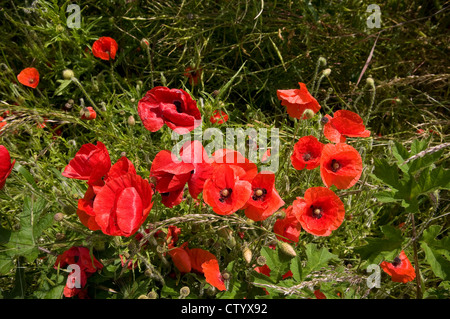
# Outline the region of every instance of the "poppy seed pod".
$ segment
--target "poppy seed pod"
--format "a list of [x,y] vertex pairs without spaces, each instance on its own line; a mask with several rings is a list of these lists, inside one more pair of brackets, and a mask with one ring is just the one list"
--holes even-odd
[[134,117],[133,116],[129,116],[128,121],[127,119],[128,125],[133,126],[134,126],[136,122]]
[[149,299],[156,299],[158,298],[158,294],[156,292],[152,291],[148,293],[147,296]]
[[180,290],[180,297],[187,297],[190,293],[190,288],[186,286],[183,286]]
[[256,263],[260,266],[264,266],[267,262],[266,258],[265,257],[261,255],[262,256],[258,256],[257,260],[256,258]]
[[57,212],[54,216],[54,220],[57,221],[62,221],[64,218],[64,214],[60,212],[58,214]]
[[367,86],[368,85],[373,87],[374,86],[374,82],[373,78],[370,77],[366,79]]

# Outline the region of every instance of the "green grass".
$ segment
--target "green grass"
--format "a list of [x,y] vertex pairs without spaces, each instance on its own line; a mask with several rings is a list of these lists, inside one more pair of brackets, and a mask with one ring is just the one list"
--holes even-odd
[[[5,110],[14,111],[0,132],[1,144],[7,147],[17,164],[0,195],[1,243],[5,243],[4,230],[19,230],[25,197],[46,199],[45,214],[65,213],[64,222],[49,223],[35,243],[39,248],[39,258],[29,260],[6,253],[0,266],[0,292],[3,297],[44,298],[52,287],[59,298],[65,279],[53,269],[54,257],[74,245],[88,246],[105,264],[105,271],[90,281],[90,296],[97,298],[134,298],[152,291],[177,298],[181,285],[188,285],[194,298],[227,297],[202,288],[196,276],[184,276],[179,284],[169,277],[166,263],[154,247],[140,254],[164,275],[166,285],[144,275],[146,264],[141,260],[136,271],[121,269],[119,255],[129,251],[130,239],[105,237],[84,228],[76,216],[77,199],[84,195],[86,184],[62,177],[60,173],[82,145],[100,140],[107,146],[113,163],[125,152],[143,178],[147,178],[153,158],[160,150],[173,148],[168,127],[154,133],[145,130],[137,115],[137,103],[151,87],[160,85],[186,89],[198,103],[203,100],[203,128],[213,127],[207,120],[216,107],[226,111],[231,120],[221,127],[279,128],[281,141],[280,158],[286,160],[277,174],[277,189],[288,206],[309,187],[323,185],[318,171],[296,171],[288,161],[293,145],[301,135],[321,135],[320,117],[340,109],[348,109],[361,115],[372,134],[369,139],[351,139],[350,143],[363,155],[364,171],[359,183],[350,190],[338,192],[346,206],[347,221],[331,236],[322,238],[312,236],[303,231],[297,249],[302,259],[306,257],[304,248],[309,242],[325,248],[339,258],[329,262],[337,274],[360,279],[367,275],[364,262],[354,248],[364,245],[369,237],[384,238],[379,226],[405,224],[401,234],[406,242],[411,236],[411,219],[399,205],[379,203],[374,197],[384,186],[372,176],[375,158],[393,160],[392,142],[399,142],[409,149],[414,140],[429,137],[428,148],[450,142],[449,81],[449,1],[385,1],[381,5],[381,28],[368,29],[366,8],[373,1],[264,1],[244,0],[222,1],[122,1],[90,0],[81,2],[81,29],[71,29],[66,26],[66,8],[70,1],[37,1],[35,8],[12,1],[2,1],[0,12],[0,116]],[[224,268],[234,260],[232,272],[240,286],[236,298],[247,290],[250,297],[261,296],[261,289],[252,285],[251,266],[243,262],[241,248],[249,244],[255,261],[263,247],[274,238],[271,226],[276,218],[250,225],[241,212],[234,218],[188,219],[191,213],[213,214],[211,210],[196,208],[189,199],[173,209],[164,208],[155,194],[155,206],[147,222],[160,227],[168,226],[167,220],[182,228],[181,242],[190,241],[190,247],[208,247],[219,257]],[[325,68],[331,68],[330,76],[322,78],[314,95],[322,106],[320,114],[300,124],[299,132],[295,133],[295,123],[277,99],[276,90],[298,88],[298,82],[305,82],[310,90]],[[382,288],[367,291],[363,281],[353,290],[349,282],[336,281],[337,287],[325,284],[321,288],[330,297],[338,291],[346,298],[412,298],[416,297],[415,282],[398,285],[382,274]],[[415,222],[418,229],[424,231],[431,225],[443,226],[438,239],[448,238],[449,191],[442,190],[433,195],[421,197]],[[425,296],[448,297],[449,281],[435,275],[421,247],[419,254]],[[102,61],[91,54],[92,43],[100,36],[110,36],[118,42],[119,50],[115,61]],[[16,76],[24,67],[37,67],[41,77],[37,90],[18,84]],[[202,68],[203,75],[199,85],[191,86],[183,73],[187,66]],[[80,119],[79,113],[83,105],[94,106],[99,110],[97,120],[87,122]],[[233,230],[233,244],[218,236],[217,230],[226,226]],[[72,69],[81,86],[63,80],[62,71]],[[449,169],[447,147],[434,165]],[[408,255],[412,262],[412,245],[407,245]],[[69,110],[63,109],[70,99],[74,103]],[[326,65],[317,66],[320,57],[326,59]],[[130,115],[137,121],[135,125],[128,125]],[[147,39],[149,46],[141,46],[141,39]],[[247,235],[243,240],[236,234],[241,231]],[[59,137],[53,134],[58,128],[63,132]],[[282,298],[274,289],[270,296]],[[367,83],[368,78],[374,79],[374,87]],[[44,130],[37,126],[47,120]],[[25,270],[14,267],[26,263]],[[418,128],[426,132],[417,135]],[[20,287],[17,278],[24,279]]]

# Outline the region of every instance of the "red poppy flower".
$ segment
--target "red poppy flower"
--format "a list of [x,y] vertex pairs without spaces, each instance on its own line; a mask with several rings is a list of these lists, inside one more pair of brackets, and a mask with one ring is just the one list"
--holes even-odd
[[7,125],[7,124],[6,120],[2,117],[0,115],[0,129]]
[[320,171],[322,180],[327,187],[334,185],[339,189],[347,189],[355,185],[362,173],[362,158],[356,149],[349,145],[344,143],[339,143],[335,144],[326,144],[323,148],[320,160]]
[[201,123],[201,114],[196,103],[187,92],[181,89],[171,89],[159,86],[151,89],[138,103],[138,114],[146,129],[152,132],[156,132],[165,124],[177,133],[181,134],[185,134],[191,131]]
[[95,110],[90,106],[84,108],[81,113],[81,119],[84,120],[92,120],[96,118],[97,114]]
[[315,290],[314,292],[314,296],[315,295],[317,299],[327,299],[324,293],[323,293],[319,290]]
[[290,243],[291,242],[298,242],[299,240],[301,229],[301,225],[293,212],[293,206],[290,206],[286,209],[282,210],[286,213],[284,218],[277,219],[273,226],[273,230],[278,240]]
[[92,48],[92,52],[94,56],[99,58],[103,60],[115,59],[116,53],[118,49],[118,45],[117,43],[113,38],[109,37],[101,37],[93,43]]
[[305,231],[317,236],[328,236],[341,225],[344,219],[345,212],[345,208],[343,203],[335,193],[326,187],[313,187],[306,190],[303,198],[297,198],[293,203],[293,213],[296,217]]
[[185,249],[178,247],[176,247],[169,250],[169,255],[170,255],[175,266],[180,272],[181,273],[187,273],[191,272],[192,268],[191,261],[190,257],[188,253]]
[[194,169],[194,165],[190,163],[185,163],[178,160],[174,154],[166,150],[162,150],[155,156],[150,169],[150,178],[154,180],[155,188],[159,193],[165,193],[183,188],[189,179]]
[[26,68],[21,71],[18,75],[17,78],[20,83],[24,85],[32,88],[36,88],[39,83],[39,73],[37,69],[32,67],[30,68]]
[[6,182],[7,177],[10,175],[15,164],[15,158],[11,163],[11,159],[9,151],[7,150],[5,146],[1,145],[0,146],[0,188],[1,190],[4,186]]
[[257,175],[258,171],[257,165],[242,155],[240,152],[232,150],[226,149],[218,149],[212,156],[212,167],[217,167],[223,165],[230,167],[241,180],[251,181]]
[[185,70],[184,75],[185,76],[188,78],[190,84],[193,85],[197,85],[199,80],[201,79],[202,73],[202,69],[196,69],[191,67],[187,67]]
[[326,138],[335,143],[343,143],[346,141],[346,137],[369,137],[371,133],[364,126],[362,118],[357,114],[351,111],[345,110],[339,110],[334,113],[333,117],[326,115],[325,116],[328,120],[324,127],[324,134]]
[[194,171],[188,180],[188,184],[189,192],[193,199],[197,199],[199,194],[203,191],[204,183],[212,174],[213,168],[211,164],[212,160],[208,156],[200,141],[195,140],[186,142],[182,147],[180,151],[180,157],[184,163],[191,163],[194,167]]
[[98,193],[94,201],[93,209],[95,213],[95,221],[100,227],[103,233],[113,236],[123,236],[128,237],[134,234],[145,221],[152,207],[152,190],[150,184],[139,176],[139,175],[128,173],[127,174],[108,180]]
[[299,82],[300,89],[277,90],[277,98],[281,101],[281,105],[285,106],[289,115],[294,118],[301,119],[306,119],[304,112],[307,109],[309,109],[316,113],[320,110],[321,107],[317,101],[308,91],[305,84]]
[[271,172],[261,172],[255,176],[251,183],[252,193],[244,208],[245,208],[245,215],[249,218],[255,221],[260,221],[264,220],[270,216],[285,204],[279,195],[275,187],[275,174]]
[[235,174],[232,168],[226,165],[221,165],[216,167],[211,178],[207,180],[204,185],[203,198],[206,204],[212,207],[214,212],[220,215],[229,215],[242,208],[246,203],[250,197],[252,192],[251,184],[247,181],[239,179]]
[[225,291],[226,289],[225,282],[224,284],[224,279],[220,271],[219,265],[217,259],[212,259],[208,261],[201,264],[202,268],[202,269],[205,276],[206,282],[215,287],[219,290],[221,291]]
[[228,121],[229,117],[228,116],[224,111],[216,110],[215,110],[210,118],[210,122],[213,124],[217,123],[218,124],[222,124]]
[[87,180],[89,184],[93,184],[102,178],[109,170],[111,166],[111,160],[108,151],[103,143],[97,141],[97,145],[91,144],[91,143],[82,145],[80,149],[65,168],[62,175],[68,178],[83,180]]
[[160,193],[161,197],[161,200],[162,204],[168,208],[172,208],[178,205],[183,201],[184,187],[181,188],[173,191],[162,193]]
[[100,230],[101,229],[95,220],[95,214],[93,208],[94,202],[95,196],[96,198],[96,193],[93,186],[89,186],[83,198],[78,200],[77,214],[82,224],[92,231]]
[[[62,254],[58,256],[54,265],[55,269],[61,268],[65,268],[66,266],[75,264],[80,267],[80,284],[81,288],[75,288],[77,287],[70,288],[67,284],[64,290],[64,297],[72,297],[81,293],[87,282],[87,278],[89,277],[98,270],[102,270],[103,266],[93,255],[92,258],[89,249],[84,247],[72,247],[66,251]],[[76,280],[75,275],[72,279]]]
[[116,178],[123,175],[128,174],[126,173],[136,174],[136,172],[135,168],[133,164],[127,157],[123,156],[110,168],[110,169],[105,176],[105,182],[106,182],[110,179]]
[[319,166],[320,160],[321,155],[324,144],[318,141],[317,137],[311,136],[305,136],[300,138],[294,146],[294,150],[291,156],[291,162],[294,168],[298,170],[306,169],[311,170]]
[[415,279],[416,275],[415,271],[411,263],[407,257],[404,251],[401,251],[400,255],[394,259],[395,260],[391,263],[384,261],[379,265],[386,273],[392,277],[392,281],[406,283]]

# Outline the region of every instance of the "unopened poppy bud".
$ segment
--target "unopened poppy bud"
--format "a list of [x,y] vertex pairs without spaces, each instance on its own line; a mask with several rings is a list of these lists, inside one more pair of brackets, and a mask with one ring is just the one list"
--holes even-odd
[[146,269],[144,273],[145,276],[148,277],[152,277],[153,275],[152,271],[150,269]]
[[331,69],[330,68],[326,68],[328,69],[323,70],[323,75],[327,77],[331,74]]
[[180,290],[180,296],[185,297],[187,297],[190,293],[190,288],[186,286],[183,286]]
[[54,216],[54,220],[57,221],[62,221],[64,218],[64,214],[60,212],[58,214],[57,212]]
[[374,82],[373,78],[370,77],[366,79],[367,86],[368,85],[373,87],[374,86]]
[[251,250],[247,247],[246,246],[243,250],[243,255],[244,259],[248,265],[250,263],[252,258],[252,254]]
[[286,217],[286,213],[283,211],[278,211],[275,215],[276,218],[279,219],[284,219]]
[[158,294],[156,292],[152,291],[148,293],[147,296],[149,299],[156,299],[158,298]]
[[327,65],[327,61],[324,57],[320,57],[318,61],[321,66],[325,66]]
[[258,256],[257,260],[256,258],[256,263],[260,266],[264,266],[267,262],[266,258],[263,256]]
[[136,124],[135,118],[133,116],[129,116],[127,123],[128,121],[128,125],[133,126]]
[[303,114],[303,115],[306,119],[310,119],[314,117],[315,114],[313,110],[309,109],[306,109]]
[[146,49],[149,45],[149,41],[147,39],[143,38],[142,40],[141,38],[140,44],[143,49]]
[[65,234],[61,233],[56,233],[55,236],[56,241],[60,241],[64,239],[65,239]]
[[231,237],[232,231],[231,229],[227,228],[222,228],[218,231],[218,235],[223,238],[228,239]]
[[402,102],[401,99],[397,98],[394,100],[394,101],[399,104]]
[[60,24],[59,23],[56,27],[56,31],[59,33],[61,33],[65,30],[64,26],[63,26]]
[[66,80],[70,80],[73,76],[74,78],[74,74],[73,70],[69,69],[65,69],[62,74],[64,79]]
[[296,257],[297,255],[297,254],[291,245],[286,242],[280,242],[280,250],[285,254],[291,257]]
[[149,299],[147,295],[141,295],[136,299]]

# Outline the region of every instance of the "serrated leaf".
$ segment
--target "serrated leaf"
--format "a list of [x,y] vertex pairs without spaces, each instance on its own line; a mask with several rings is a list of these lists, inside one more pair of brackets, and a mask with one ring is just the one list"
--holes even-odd
[[361,256],[361,259],[366,260],[369,264],[377,263],[389,255],[396,254],[401,250],[402,245],[403,241],[403,237],[401,233],[401,230],[389,225],[379,227],[384,235],[383,238],[366,238],[367,245],[354,248],[354,251]]
[[420,187],[420,192],[425,194],[434,191],[438,189],[450,189],[450,170],[444,168],[440,166],[440,167],[432,169],[428,168],[422,171],[418,179],[418,183]]
[[290,262],[291,258],[284,254],[280,251],[279,247],[272,249],[268,247],[262,247],[260,254],[266,258],[266,265],[271,269],[270,276],[275,283],[279,281],[285,273],[289,270]]
[[296,281],[300,282],[303,281],[302,268],[301,259],[298,257],[292,259],[290,265],[290,269],[293,275],[293,277]]
[[316,244],[308,243],[306,247],[307,262],[305,267],[302,272],[303,278],[312,272],[317,270],[328,265],[329,261],[333,259],[337,259],[337,255],[330,253],[327,249],[323,247],[318,249]]
[[395,165],[390,165],[387,160],[383,159],[379,159],[375,158],[374,161],[374,166],[373,175],[379,180],[395,189],[399,189],[400,186],[399,181],[398,167]]
[[408,172],[411,173],[417,172],[419,170],[427,167],[435,163],[442,155],[444,151],[444,149],[442,149],[442,150],[431,153],[426,154],[423,156],[411,161],[409,164],[409,167]]
[[442,254],[435,250],[431,248],[424,242],[422,242],[421,245],[422,248],[425,252],[427,262],[429,263],[434,274],[438,277],[444,280],[450,279],[450,261],[445,258]]
[[395,195],[395,191],[381,191],[373,195],[379,201],[385,203],[394,202],[399,200],[394,197]]

